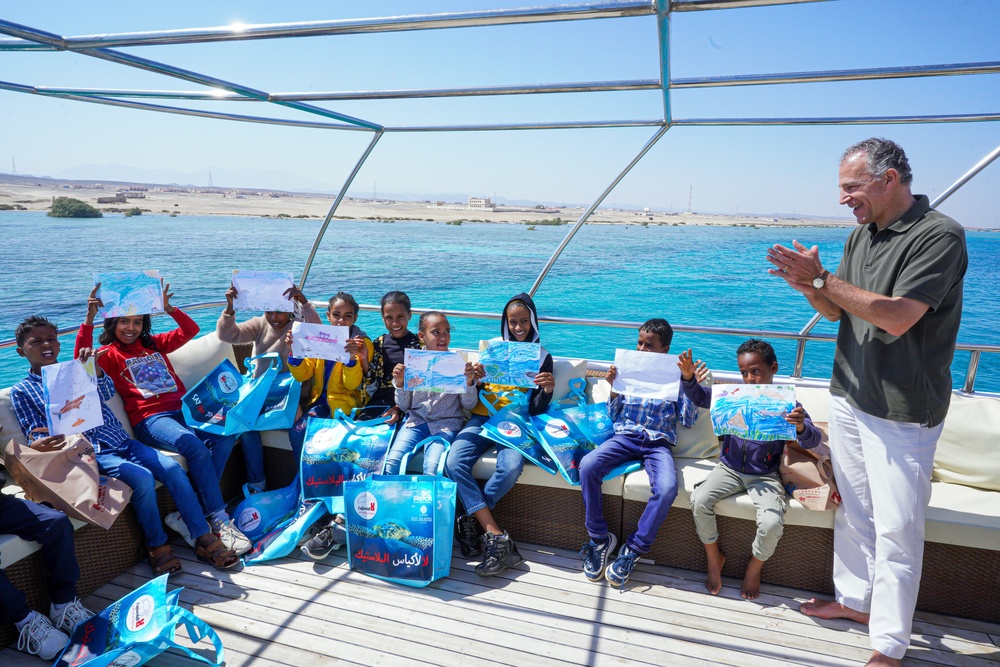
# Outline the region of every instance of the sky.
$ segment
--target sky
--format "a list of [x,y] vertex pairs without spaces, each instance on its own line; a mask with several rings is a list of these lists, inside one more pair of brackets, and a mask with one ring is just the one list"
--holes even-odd
[[[123,51],[270,92],[341,91],[647,79],[660,77],[656,18],[646,17],[496,27],[132,48]],[[217,185],[337,191],[372,137],[369,133],[268,126],[162,114],[0,91],[0,171],[39,176],[176,182]],[[848,145],[872,135],[893,138],[906,149],[914,172],[914,191],[934,197],[1000,144],[1000,122],[822,127],[672,127],[605,200],[604,206],[687,211],[722,213],[775,213],[847,218],[849,211],[838,205],[837,170],[840,154]],[[951,63],[1000,61],[1000,1],[984,0],[841,0],[772,7],[672,13],[670,24],[671,78]],[[465,194],[566,205],[591,204],[655,132],[655,127],[534,131],[385,134],[360,172],[351,193],[362,196]],[[893,80],[670,91],[674,119],[877,115],[1000,112],[1000,74]],[[488,0],[275,3],[247,0],[156,3],[50,1],[0,4],[0,18],[65,36],[105,33],[433,13],[534,5],[540,3]],[[655,120],[663,117],[663,94],[657,91],[322,103],[317,105],[388,126],[572,120]],[[0,80],[26,85],[157,90],[205,90],[197,85],[73,53],[0,52]],[[999,159],[940,207],[969,227],[1000,227],[992,195],[1000,189]],[[311,115],[262,103],[154,101],[158,103],[280,118],[312,119]]]

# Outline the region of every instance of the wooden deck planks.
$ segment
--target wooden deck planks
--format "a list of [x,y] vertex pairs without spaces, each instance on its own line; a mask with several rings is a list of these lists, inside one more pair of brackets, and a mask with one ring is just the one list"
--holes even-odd
[[[765,585],[757,602],[739,598],[739,581],[727,579],[719,596],[705,594],[702,574],[640,563],[624,593],[584,579],[575,552],[519,544],[527,562],[495,578],[482,579],[473,573],[474,564],[454,557],[451,576],[423,590],[395,585],[349,571],[343,552],[317,563],[298,554],[266,565],[220,572],[197,561],[186,546],[174,545],[185,571],[170,582],[185,588],[180,600],[218,631],[226,648],[227,667],[330,667],[347,664],[378,665],[453,665],[479,661],[520,667],[580,665],[812,665],[820,667],[863,664],[871,650],[863,627],[844,621],[817,621],[796,612],[804,592]],[[914,624],[913,645],[904,664],[920,667],[1000,667],[999,625],[919,613]],[[139,564],[84,600],[92,608],[102,608],[150,578],[148,566]],[[3,667],[38,667],[43,663],[9,648],[0,652]],[[180,656],[163,655],[151,667],[185,667],[192,663]]]

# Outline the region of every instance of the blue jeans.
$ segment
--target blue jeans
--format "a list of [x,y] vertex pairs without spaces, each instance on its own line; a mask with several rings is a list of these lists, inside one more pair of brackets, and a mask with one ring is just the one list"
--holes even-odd
[[[73,527],[68,517],[63,512],[0,492],[0,535],[10,534],[41,544],[41,556],[48,571],[48,586],[51,602],[60,604],[72,601],[76,595],[76,585],[80,575],[80,570],[74,553]],[[29,611],[24,594],[13,586],[7,578],[4,571],[0,568],[0,626],[24,620]]]
[[616,466],[632,461],[641,461],[648,476],[652,494],[638,522],[637,530],[626,540],[626,544],[640,554],[648,552],[678,492],[675,464],[669,444],[665,439],[651,441],[646,433],[638,434],[616,434],[581,459],[579,471],[585,509],[585,524],[589,535],[594,539],[602,539],[608,535],[608,526],[602,511],[602,480]]
[[327,419],[331,417],[331,413],[328,405],[324,401],[323,404],[315,405],[308,410],[303,417],[298,420],[288,432],[288,435],[297,469],[299,468],[307,424],[309,418],[323,418]]
[[[470,515],[484,508],[492,509],[501,498],[516,484],[524,465],[524,458],[518,451],[495,443],[481,435],[482,425],[490,418],[482,415],[473,415],[456,437],[447,455],[445,466],[445,475],[457,483],[457,493],[466,515]],[[482,489],[472,474],[473,466],[483,454],[496,447],[497,458],[495,471]]]
[[[412,452],[417,444],[431,435],[429,427],[426,423],[410,427],[404,424],[398,431],[388,453],[383,473],[388,475],[405,474],[406,470],[400,471],[401,462],[404,455]],[[428,475],[437,475],[439,463],[446,447],[442,442],[437,440],[424,447],[423,460],[423,474]],[[456,433],[449,431],[443,431],[436,435],[450,442],[455,439]]]
[[256,431],[248,431],[240,434],[240,442],[243,451],[247,476],[247,481],[250,485],[263,490],[266,484],[263,450],[260,432]]
[[155,482],[162,482],[170,492],[191,536],[197,537],[209,532],[198,497],[195,493],[185,471],[177,462],[154,449],[134,440],[127,440],[116,448],[102,447],[96,458],[101,472],[107,476],[119,479],[132,489],[131,503],[136,513],[137,519],[149,549],[161,546],[167,542],[167,536],[163,528],[156,498]]
[[187,461],[189,475],[206,516],[226,510],[219,486],[219,480],[236,440],[236,436],[214,436],[191,429],[185,425],[180,411],[170,411],[150,416],[135,426],[134,431],[137,439],[149,446],[181,453]]

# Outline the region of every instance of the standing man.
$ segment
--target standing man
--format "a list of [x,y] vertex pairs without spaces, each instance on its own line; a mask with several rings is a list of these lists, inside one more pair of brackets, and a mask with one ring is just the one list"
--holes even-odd
[[834,470],[843,501],[836,515],[834,546],[835,601],[810,601],[800,606],[803,613],[821,618],[846,618],[868,624],[873,653],[867,665],[899,665],[909,643],[922,566],[925,514],[930,495],[933,458],[950,400],[952,385],[950,372],[961,316],[963,284],[967,258],[964,230],[957,222],[930,208],[927,196],[911,194],[912,173],[902,148],[888,139],[870,138],[846,149],[839,170],[840,203],[851,208],[859,224],[845,243],[842,260],[834,275],[823,268],[817,247],[808,248],[793,240],[794,249],[776,245],[769,250],[770,274],[781,277],[827,319],[840,322],[831,383],[830,438]]

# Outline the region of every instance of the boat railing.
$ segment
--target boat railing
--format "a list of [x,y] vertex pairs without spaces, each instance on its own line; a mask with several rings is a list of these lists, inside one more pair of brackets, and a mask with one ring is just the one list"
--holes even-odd
[[[678,324],[671,326],[675,331],[702,335],[752,337],[771,339],[794,340],[797,345],[795,362],[791,378],[803,379],[803,367],[807,342],[835,342],[836,335],[813,333],[812,330],[821,318],[817,313],[799,332],[732,327],[697,326]],[[637,330],[643,323],[636,321],[547,316],[539,315],[538,322],[548,324]],[[966,393],[975,393],[975,382],[982,353],[1000,354],[1000,345],[961,343],[956,344],[956,350],[971,352],[962,390]],[[449,317],[499,321],[500,315],[492,312],[412,308],[413,312],[418,315],[431,310],[442,313]],[[191,303],[180,307],[183,311],[193,311],[224,308],[227,303],[222,300]],[[588,360],[588,369],[603,370],[607,368],[608,361]],[[0,350],[16,347],[16,339],[0,340]],[[362,311],[380,312],[380,306],[373,304],[359,304]],[[60,336],[77,333],[79,327],[67,327],[58,330]],[[326,306],[326,302],[312,301],[313,305],[322,311]]]

